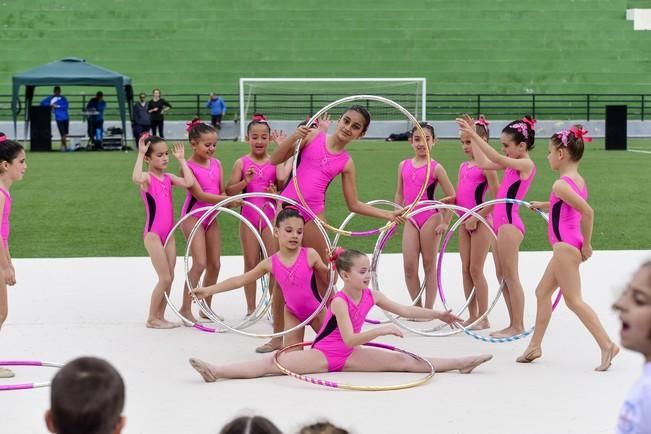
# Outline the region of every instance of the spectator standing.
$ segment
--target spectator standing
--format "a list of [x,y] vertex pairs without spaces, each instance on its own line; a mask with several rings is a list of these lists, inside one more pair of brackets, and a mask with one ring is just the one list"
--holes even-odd
[[86,110],[88,114],[88,136],[94,141],[95,145],[101,145],[103,137],[103,129],[104,113],[106,106],[106,102],[103,98],[103,92],[98,91],[95,97],[88,102],[86,106]]
[[152,135],[156,135],[159,137],[164,138],[164,113],[173,107],[165,99],[161,98],[161,90],[157,88],[153,90],[153,97],[148,104],[148,112],[150,116],[151,131]]
[[137,143],[140,137],[144,132],[148,132],[151,128],[150,115],[148,111],[148,104],[146,100],[146,93],[139,93],[139,101],[133,103],[133,119],[132,126],[134,139]]
[[68,102],[65,96],[61,96],[61,89],[58,85],[53,88],[53,95],[47,97],[42,100],[40,104],[42,106],[48,106],[52,108],[60,135],[61,145],[61,151],[67,151],[67,137],[69,133],[69,123]]
[[206,107],[209,108],[211,116],[211,123],[213,127],[219,130],[221,129],[221,124],[222,118],[226,111],[227,107],[223,99],[218,95],[214,93],[210,93],[208,102],[206,103]]

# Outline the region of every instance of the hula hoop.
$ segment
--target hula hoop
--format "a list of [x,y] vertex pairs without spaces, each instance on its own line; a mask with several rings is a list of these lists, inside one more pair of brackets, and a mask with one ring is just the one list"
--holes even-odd
[[365,346],[399,352],[410,356],[424,363],[430,368],[430,372],[420,379],[415,381],[400,384],[381,386],[363,386],[324,380],[293,372],[283,366],[279,360],[279,356],[287,351],[312,345],[312,342],[302,342],[288,346],[277,351],[273,357],[273,361],[280,371],[289,376],[308,383],[332,388],[361,391],[383,391],[405,389],[415,387],[423,384],[429,381],[435,375],[435,369],[429,360],[403,349],[398,348],[390,345],[379,343],[369,342],[362,345]]
[[215,314],[202,300],[198,299],[194,292],[195,288],[190,283],[188,273],[188,266],[190,254],[190,245],[198,229],[213,211],[223,208],[231,202],[251,197],[260,197],[283,201],[295,206],[302,212],[306,213],[315,219],[316,225],[324,238],[328,247],[331,247],[330,241],[325,229],[311,211],[293,200],[276,194],[260,192],[253,193],[245,193],[229,197],[213,206],[210,211],[199,218],[188,237],[186,250],[184,259],[185,265],[186,282],[193,298],[200,308],[209,319],[230,331],[246,336],[258,338],[271,338],[284,336],[308,325],[325,307],[329,299],[335,285],[336,272],[333,264],[330,266],[329,281],[328,287],[323,297],[321,302],[314,312],[303,321],[295,326],[283,331],[275,333],[253,333],[233,327],[220,320]]
[[[403,208],[403,207],[391,201],[382,199],[377,199],[365,203],[368,205],[374,206],[377,205],[385,205],[394,207],[395,209],[399,209]],[[348,224],[357,214],[351,211],[339,227],[343,231]],[[412,301],[412,305],[415,305],[420,298],[425,290],[425,282],[422,283],[419,293]],[[389,320],[377,320],[366,318],[365,322],[369,324],[384,324],[390,322]],[[337,232],[333,240],[333,245],[337,247],[341,233]]]
[[[268,286],[266,280],[261,279],[261,285],[262,293],[261,300],[253,314],[249,315],[239,324],[234,327],[239,328],[245,328],[250,326],[259,320],[270,303],[265,304],[265,308],[261,309],[266,294],[268,294]],[[173,312],[186,325],[201,331],[212,333],[221,333],[228,330],[221,330],[192,321],[181,314],[179,309],[171,300],[168,294],[164,293],[165,298],[168,305]],[[241,214],[228,208],[220,208],[211,218],[214,220],[221,210],[240,219],[254,234],[261,248],[263,257],[266,259],[267,253],[264,243],[259,233],[252,223],[242,217]],[[174,233],[184,221],[195,214],[213,209],[215,207],[203,207],[191,211],[181,218],[173,227],[164,244],[165,248],[174,235]],[[271,223],[264,213],[255,205],[249,204],[255,211],[260,213],[264,220],[271,226]],[[187,264],[186,262],[186,283],[189,283]],[[262,310],[262,314],[257,315],[255,314]],[[190,244],[188,241],[188,248]]]
[[[371,95],[355,95],[339,99],[325,106],[313,115],[306,124],[308,128],[322,115],[332,108],[340,104],[358,100],[371,100],[387,104],[395,108],[405,115],[415,126],[422,137],[425,139],[426,135],[418,120],[407,110],[399,104],[387,98]],[[324,227],[338,234],[351,237],[362,237],[377,234],[395,225],[396,223],[389,221],[382,227],[366,231],[350,231],[342,230],[331,225],[315,216]],[[296,194],[303,207],[312,211],[306,202],[301,192],[298,184],[297,171],[299,156],[303,139],[299,139],[296,143],[293,161],[292,176]],[[431,165],[427,164],[426,173],[423,184],[419,192],[416,197],[420,198],[426,190],[431,170]],[[412,211],[418,202],[416,198],[413,203],[408,206],[405,213]],[[427,161],[431,161],[430,147],[426,145],[426,157]]]
[[[480,335],[469,329],[471,324],[463,329],[464,333],[476,339],[490,343],[501,343],[512,342],[529,336],[534,330],[534,326],[527,330],[519,334],[509,337],[498,338]],[[503,204],[510,203],[525,206],[531,210],[529,202],[522,200],[505,198],[488,201],[478,205],[468,211],[467,214],[472,213],[476,213],[485,207],[497,204]],[[447,243],[453,231],[457,229],[466,216],[464,215],[448,230],[448,234],[446,234],[445,241],[439,253],[440,263],[447,247]],[[562,297],[562,292],[559,291],[552,305],[552,313],[559,303]],[[548,223],[548,215],[536,209],[536,213]],[[486,312],[484,316],[488,315],[497,302],[497,297]],[[504,283],[502,282],[500,289],[500,294]],[[441,292],[442,299],[444,299],[444,294]],[[438,290],[441,291],[440,285]]]
[[[406,324],[397,317],[392,315],[388,311],[383,311],[389,320],[398,326],[409,331],[423,336],[434,337],[444,337],[458,334],[464,331],[464,328],[454,329],[448,331],[440,332],[438,331],[447,326],[447,324],[436,327],[432,329],[424,330],[417,329]],[[394,231],[383,231],[378,238],[371,262],[371,275],[372,287],[374,290],[381,291],[379,285],[377,273],[380,256],[393,232]],[[457,205],[438,203],[431,203],[405,215],[408,218],[423,212],[431,210],[441,210],[445,209],[469,213],[477,218],[483,224],[492,229],[489,223],[480,215],[474,211]],[[467,307],[471,298],[470,296],[464,305],[455,315],[460,315]],[[501,292],[501,287],[495,299],[498,299]],[[449,308],[446,304],[444,309],[449,310]],[[435,201],[423,201],[420,203],[431,202]]]
[[[62,364],[41,361],[23,360],[4,360],[0,362],[0,366],[23,366],[44,367],[63,368]],[[50,381],[46,382],[26,383],[0,384],[0,391],[4,391],[23,390],[47,387],[51,385]]]

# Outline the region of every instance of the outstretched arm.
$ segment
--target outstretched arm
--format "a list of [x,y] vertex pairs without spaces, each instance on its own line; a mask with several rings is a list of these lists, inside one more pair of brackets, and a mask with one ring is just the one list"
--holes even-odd
[[230,291],[244,286],[250,283],[253,283],[264,275],[271,272],[271,258],[267,258],[267,259],[259,263],[256,267],[244,274],[229,278],[219,283],[205,287],[198,288],[194,291],[198,298],[202,299],[214,294]]
[[356,173],[354,163],[351,158],[346,165],[342,174],[342,185],[344,197],[349,210],[357,214],[374,217],[399,223],[404,223],[405,219],[402,215],[404,209],[393,211],[388,211],[377,208],[360,201],[358,197],[356,185]]
[[373,294],[376,305],[384,310],[391,312],[402,317],[418,319],[432,320],[437,319],[445,322],[454,326],[457,322],[462,322],[463,320],[455,315],[450,311],[438,311],[415,306],[408,306],[400,304],[390,299],[380,292],[373,290]]

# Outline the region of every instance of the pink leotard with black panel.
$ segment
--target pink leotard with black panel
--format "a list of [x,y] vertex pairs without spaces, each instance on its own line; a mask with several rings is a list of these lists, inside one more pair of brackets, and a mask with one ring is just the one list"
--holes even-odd
[[[314,139],[303,148],[298,157],[296,175],[300,184],[300,191],[306,203],[315,215],[321,214],[325,209],[325,202],[326,192],[330,184],[335,177],[342,173],[350,158],[349,154],[346,149],[336,154],[328,151],[325,132],[320,132]],[[281,195],[301,203],[295,189],[294,181],[290,176]],[[313,219],[301,212],[306,222]]]
[[[242,178],[243,180],[250,167],[254,169],[255,173],[253,177],[243,191],[243,193],[266,192],[269,185],[276,183],[276,166],[272,164],[268,161],[261,164],[255,163],[248,155],[241,157],[242,167]],[[245,200],[261,209],[273,223],[275,216],[275,200],[259,197],[245,198]],[[262,219],[259,213],[249,206],[243,205],[241,209],[241,214],[257,228],[263,228]]]
[[[222,173],[221,164],[216,158],[210,158],[208,168],[204,167],[188,159],[187,164],[194,176],[198,184],[203,192],[218,195],[222,195],[221,188]],[[212,206],[215,204],[200,201],[192,195],[189,189],[183,205],[181,215],[184,216],[194,209]],[[203,220],[203,225],[206,230],[209,225],[210,218]],[[196,213],[192,215],[199,220],[205,213]]]
[[483,170],[479,167],[466,160],[460,165],[459,169],[458,182],[456,192],[456,205],[471,209],[484,202],[488,186],[488,182]]
[[[504,175],[497,194],[497,199],[505,198],[523,200],[536,174],[535,164],[527,180],[520,179],[520,172],[511,168],[504,169]],[[525,227],[519,214],[519,205],[511,203],[501,203],[494,206],[492,215],[494,228],[497,233],[503,225],[510,224],[515,226],[523,235],[525,232]]]
[[[426,164],[416,168],[410,158],[402,162],[401,178],[403,194],[403,206],[407,206],[415,201],[424,181],[427,169]],[[430,160],[430,174],[427,183],[427,187],[418,200],[418,201],[427,200],[435,200],[435,190],[438,183],[435,173],[435,169],[438,163],[434,160]],[[409,219],[418,229],[422,228],[429,218],[438,212],[438,210],[430,210],[419,213],[413,216]],[[424,207],[420,205],[413,209]]]
[[10,231],[10,216],[12,204],[12,199],[10,193],[4,189],[0,187],[0,191],[5,197],[3,211],[2,221],[0,222],[1,226],[0,230],[0,234],[2,238],[2,242],[5,249],[8,248],[8,243]]
[[[563,201],[552,191],[550,195],[550,208],[548,228],[548,237],[551,245],[561,242],[567,243],[580,250],[583,246],[584,237],[581,231],[581,213],[571,206]],[[570,178],[563,175],[560,179],[564,180],[575,192],[586,201],[588,197],[587,185],[584,185],[583,189],[579,189],[575,182]]]
[[272,273],[281,290],[285,300],[286,308],[301,322],[305,321],[311,314],[317,310],[322,300],[317,288],[316,279],[313,268],[309,265],[308,256],[308,248],[302,247],[294,263],[289,267],[283,264],[277,253],[271,257],[272,265]]
[[143,237],[149,233],[153,233],[157,234],[162,244],[164,244],[174,224],[174,220],[171,177],[167,174],[164,174],[162,180],[149,173],[149,184],[147,190],[141,190],[141,196],[145,205],[146,214],[146,218]]
[[[349,356],[353,353],[354,347],[350,347],[345,344],[342,337],[338,326],[336,317],[329,308],[327,312],[325,320],[311,347],[318,350],[327,358],[329,372],[334,372],[341,371],[344,367]],[[354,333],[356,334],[360,332],[369,311],[375,304],[372,292],[369,288],[365,288],[362,293],[359,303],[355,304],[344,291],[340,291],[333,297],[342,299],[347,303],[349,315]]]

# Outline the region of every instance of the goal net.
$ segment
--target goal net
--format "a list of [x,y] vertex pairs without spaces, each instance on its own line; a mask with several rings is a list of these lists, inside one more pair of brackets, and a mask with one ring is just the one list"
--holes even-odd
[[[309,117],[331,102],[344,97],[363,94],[381,96],[393,100],[408,110],[419,120],[426,120],[426,78],[241,78],[239,90],[240,96],[240,137],[244,137],[246,125],[254,113],[262,113],[271,121],[291,121],[297,123]],[[404,115],[394,108],[378,102],[361,100],[354,103],[367,106],[373,117],[373,121],[406,121]],[[346,107],[341,107],[339,111],[335,109],[332,113],[335,117]]]

